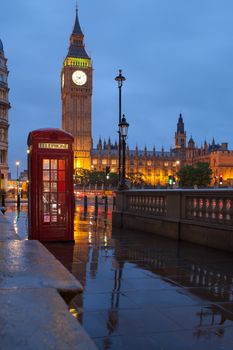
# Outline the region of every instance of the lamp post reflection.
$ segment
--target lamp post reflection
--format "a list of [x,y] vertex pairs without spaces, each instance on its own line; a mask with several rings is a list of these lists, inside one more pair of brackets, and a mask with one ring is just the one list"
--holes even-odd
[[17,183],[17,207],[19,210],[20,206],[20,200],[19,185],[19,168],[20,162],[18,161],[16,161],[16,165],[17,177],[16,181]]

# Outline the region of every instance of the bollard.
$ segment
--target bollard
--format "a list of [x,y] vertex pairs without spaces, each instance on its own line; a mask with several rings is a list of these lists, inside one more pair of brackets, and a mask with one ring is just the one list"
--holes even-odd
[[104,209],[106,213],[108,210],[108,198],[106,195],[104,198]]
[[88,212],[87,211],[87,197],[85,194],[84,199],[84,213]]
[[95,196],[95,215],[97,218],[98,214],[98,196]]
[[5,207],[5,194],[2,194],[1,206],[4,207]]
[[113,205],[113,210],[115,210],[116,204],[116,198],[117,197],[113,196],[113,203],[112,207]]

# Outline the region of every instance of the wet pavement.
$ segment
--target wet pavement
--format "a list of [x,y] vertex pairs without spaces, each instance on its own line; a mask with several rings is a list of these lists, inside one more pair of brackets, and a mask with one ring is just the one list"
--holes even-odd
[[[172,350],[233,349],[233,255],[216,250],[159,237],[137,232],[111,229],[111,213],[105,214],[100,208],[98,218],[94,218],[93,207],[85,217],[81,207],[77,206],[75,224],[75,245],[67,244],[50,243],[45,245],[84,286],[84,292],[74,298],[70,304],[70,310],[78,319],[100,349],[134,349]],[[25,236],[25,219],[27,215],[26,210],[19,213],[18,219],[13,210],[7,214],[12,220],[16,220],[16,226],[21,237]]]

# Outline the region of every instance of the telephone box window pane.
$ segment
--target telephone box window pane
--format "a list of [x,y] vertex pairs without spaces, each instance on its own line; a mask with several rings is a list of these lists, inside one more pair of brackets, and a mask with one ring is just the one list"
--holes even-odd
[[59,160],[59,170],[64,170],[65,168],[65,160]]
[[65,181],[59,181],[58,184],[58,192],[64,192],[65,190]]
[[58,180],[61,181],[65,181],[65,171],[59,171],[58,174]]
[[51,193],[50,202],[52,204],[57,204],[57,193]]
[[43,159],[43,169],[48,169],[50,168],[49,164],[50,166],[49,162],[49,159]]
[[57,215],[57,204],[51,204],[51,214],[53,215]]
[[66,207],[65,202],[66,204],[65,199],[65,193],[59,193],[58,196],[58,219],[59,223],[65,223],[66,221]]
[[43,208],[44,215],[49,215],[50,211],[50,207],[49,204],[45,204],[44,203]]
[[49,203],[49,193],[43,193],[43,203],[45,204]]
[[43,192],[50,192],[50,183],[48,182],[43,182]]
[[51,171],[51,181],[57,181],[57,171],[55,170],[56,171]]
[[61,205],[65,205],[65,193],[59,193],[58,195],[58,199],[59,207]]
[[50,215],[44,215],[44,221],[45,223],[49,223],[50,221]]
[[57,192],[57,183],[55,182],[51,182],[51,192]]
[[51,218],[51,222],[57,222],[57,216],[56,215],[52,215]]
[[57,160],[55,159],[51,159],[51,169],[57,169]]
[[50,180],[49,175],[49,171],[48,170],[44,170],[43,173],[43,181],[49,181]]
[[52,213],[57,213],[57,203],[52,203],[51,206]]

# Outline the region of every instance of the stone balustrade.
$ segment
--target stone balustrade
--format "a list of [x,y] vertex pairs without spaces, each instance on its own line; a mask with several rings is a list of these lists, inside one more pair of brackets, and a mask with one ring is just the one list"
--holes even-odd
[[229,189],[181,190],[138,190],[122,191],[117,193],[116,202],[116,209],[113,213],[113,226],[139,230],[143,230],[147,232],[155,233],[176,239],[180,239],[213,247],[233,251],[233,190]]

